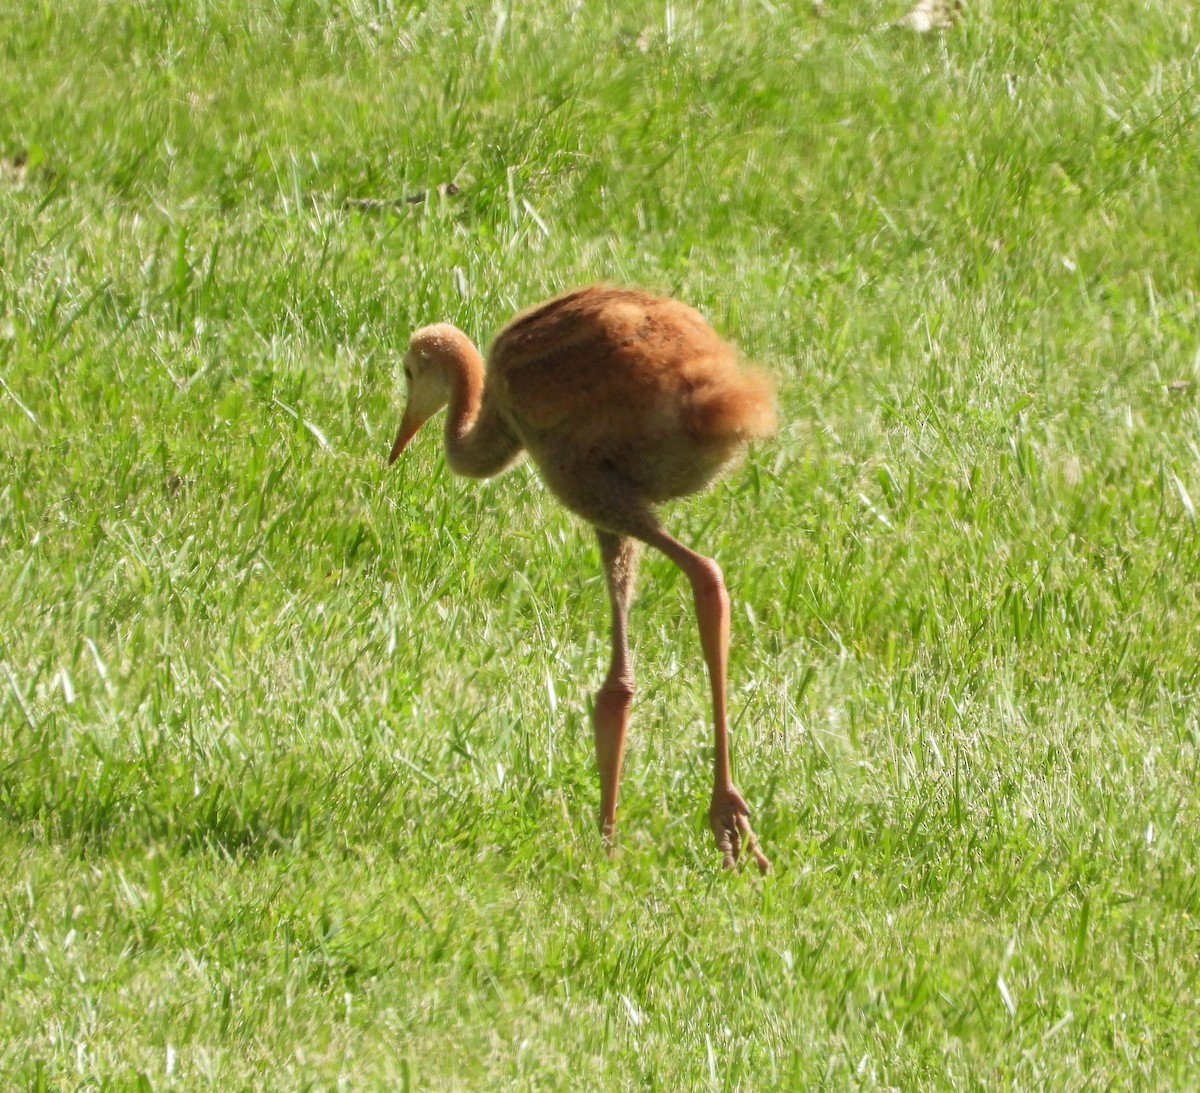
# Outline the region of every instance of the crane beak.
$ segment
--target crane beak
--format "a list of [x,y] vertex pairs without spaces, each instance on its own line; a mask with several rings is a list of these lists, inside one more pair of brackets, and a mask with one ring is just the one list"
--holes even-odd
[[393,464],[422,425],[424,421],[412,417],[407,412],[402,420],[388,459],[388,465]]

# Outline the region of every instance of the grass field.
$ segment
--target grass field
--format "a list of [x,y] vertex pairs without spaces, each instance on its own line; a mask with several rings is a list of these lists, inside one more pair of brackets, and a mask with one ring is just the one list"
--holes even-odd
[[[1200,1083],[1200,540],[1200,17],[1189,0],[973,1],[956,31],[923,37],[889,29],[903,3],[640,3],[312,0],[0,0],[0,1029],[0,1085],[15,1090],[1181,1089]],[[599,848],[589,706],[608,660],[607,603],[592,533],[559,509],[527,466],[484,486],[452,477],[431,428],[390,472],[383,463],[400,411],[399,359],[412,327],[448,317],[483,342],[521,305],[595,278],[640,283],[687,299],[779,381],[782,430],[708,494],[666,512],[671,531],[723,563],[734,601],[731,697],[735,773],[776,871],[722,874],[706,821],[711,755],[708,700],[686,581],[661,558],[647,559],[632,624],[638,681],[615,860]]]

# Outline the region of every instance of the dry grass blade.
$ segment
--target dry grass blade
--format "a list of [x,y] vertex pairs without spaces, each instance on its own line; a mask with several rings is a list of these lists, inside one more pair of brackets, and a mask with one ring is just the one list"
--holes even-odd
[[897,26],[921,33],[927,33],[935,30],[952,28],[961,16],[963,5],[961,0],[919,0],[913,9],[897,22]]

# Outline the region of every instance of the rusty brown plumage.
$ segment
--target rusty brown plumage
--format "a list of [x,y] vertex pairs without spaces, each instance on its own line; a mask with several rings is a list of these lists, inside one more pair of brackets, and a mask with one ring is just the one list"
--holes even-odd
[[489,354],[489,372],[496,380],[495,397],[527,442],[536,462],[573,457],[580,447],[603,453],[652,503],[683,495],[699,488],[750,439],[770,434],[774,427],[773,386],[762,371],[741,368],[731,347],[721,340],[697,312],[678,301],[627,288],[594,286],[555,298],[521,313],[496,337]]
[[414,333],[404,362],[409,402],[390,459],[396,458],[425,420],[448,405],[445,440],[448,463],[455,472],[480,478],[497,474],[526,451],[557,498],[596,527],[613,610],[613,657],[595,706],[596,751],[601,773],[601,826],[607,840],[613,833],[621,760],[633,689],[625,632],[639,543],[655,546],[682,568],[691,582],[713,696],[716,755],[710,821],[727,865],[733,865],[743,845],[764,871],[769,867],[748,824],[748,808],[731,781],[725,706],[725,680],[729,627],[728,598],[719,566],[670,537],[659,525],[654,505],[701,490],[753,440],[775,430],[774,384],[762,370],[741,364],[736,354],[695,310],[676,300],[625,287],[596,285],[564,294],[521,312],[494,338],[486,365],[468,338],[448,323],[426,327]]

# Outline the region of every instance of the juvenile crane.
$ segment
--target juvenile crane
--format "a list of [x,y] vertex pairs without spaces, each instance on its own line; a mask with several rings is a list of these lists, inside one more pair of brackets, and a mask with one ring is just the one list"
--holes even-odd
[[734,866],[743,848],[764,873],[770,868],[750,826],[748,806],[732,781],[726,712],[726,679],[730,626],[729,600],[720,567],[667,534],[655,514],[656,504],[701,490],[754,438],[771,434],[775,423],[773,385],[762,372],[740,368],[734,352],[693,309],[677,301],[629,288],[596,285],[562,295],[519,313],[494,339],[486,365],[472,342],[451,324],[436,324],[414,332],[405,359],[406,407],[388,462],[394,462],[424,422],[446,406],[445,447],[448,465],[458,474],[482,479],[499,473],[527,451],[554,496],[596,529],[612,612],[611,667],[594,703],[594,740],[601,787],[600,830],[611,847],[624,745],[634,690],[626,627],[641,543],[658,549],[683,571],[690,582],[712,694],[715,743],[714,786],[708,818],[726,867]]

